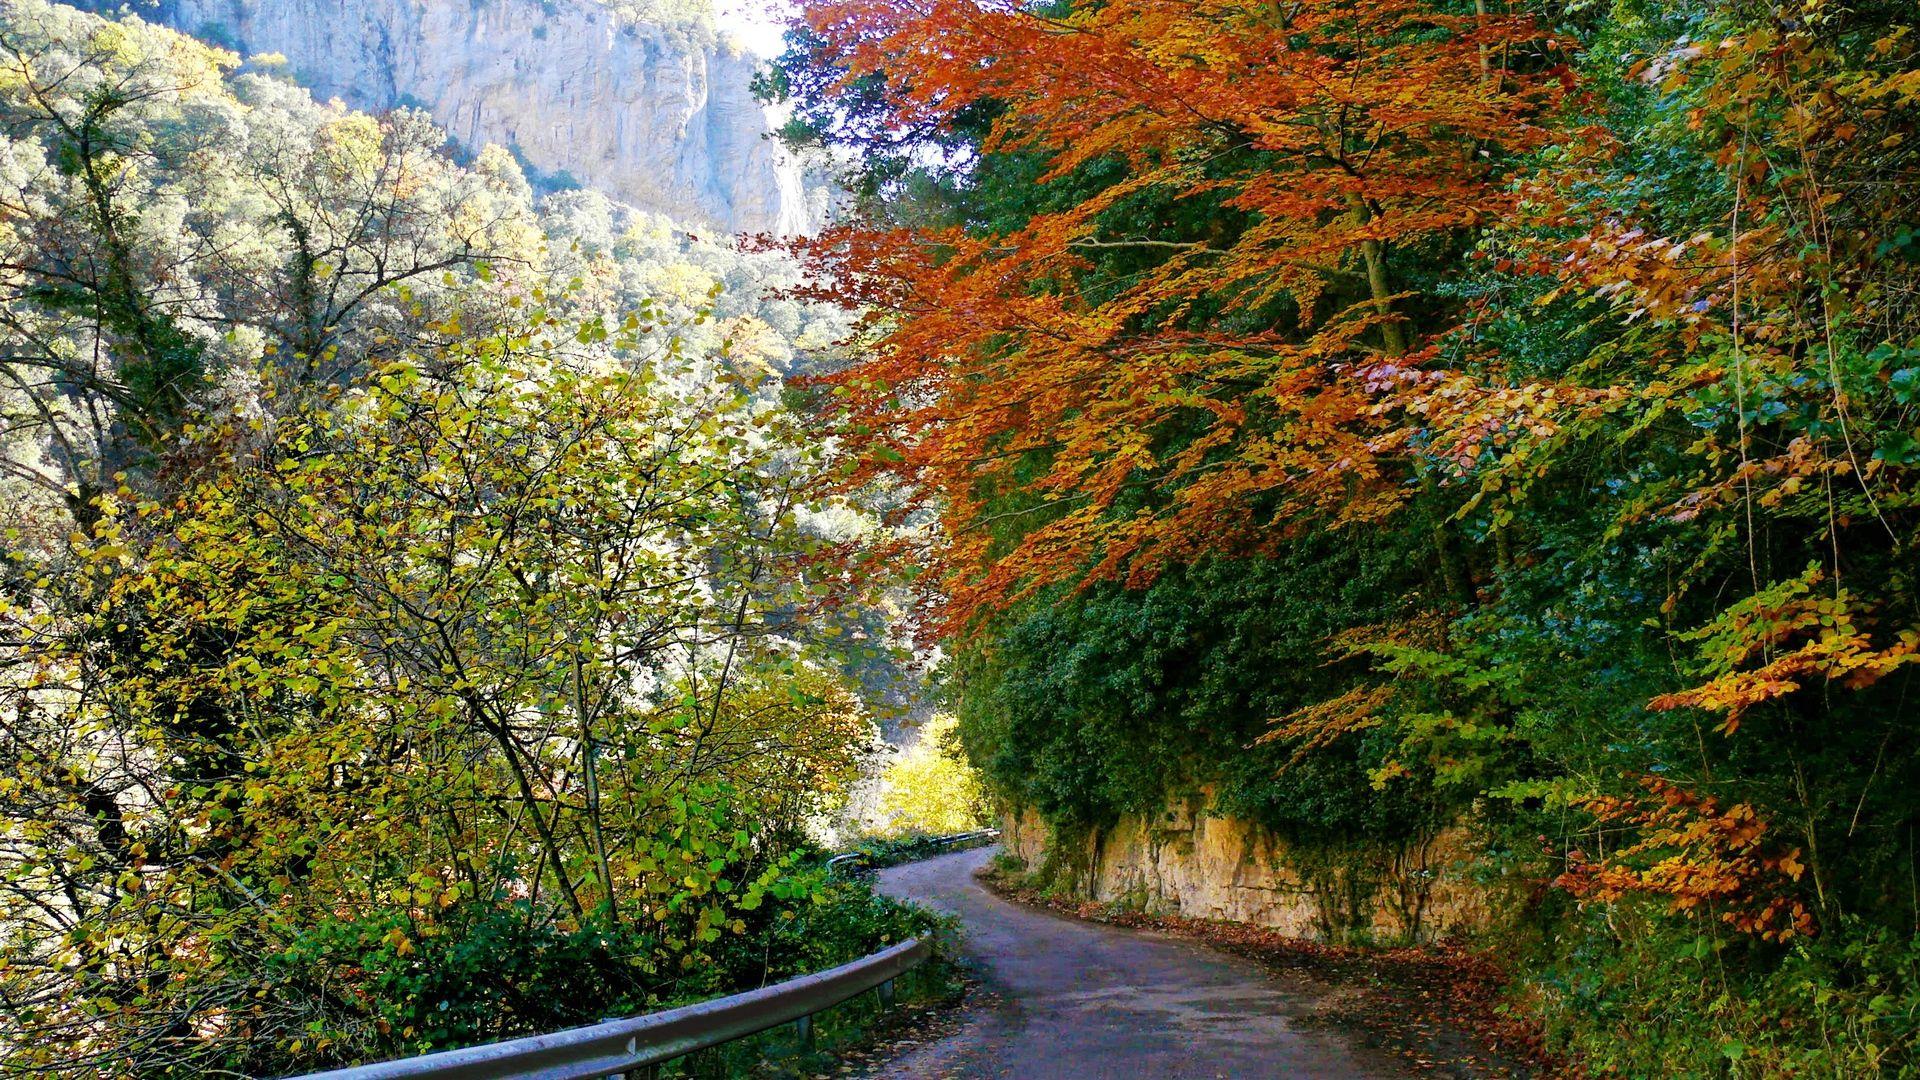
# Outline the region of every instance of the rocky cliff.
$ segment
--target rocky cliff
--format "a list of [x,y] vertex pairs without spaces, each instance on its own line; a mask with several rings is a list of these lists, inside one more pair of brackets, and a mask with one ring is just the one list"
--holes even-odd
[[1483,928],[1494,922],[1498,888],[1469,879],[1465,832],[1455,827],[1412,843],[1381,847],[1359,840],[1334,852],[1296,848],[1255,823],[1207,814],[1210,799],[1204,794],[1153,817],[1126,814],[1110,828],[1069,836],[1056,835],[1031,809],[1006,815],[1001,845],[1024,863],[1039,883],[1082,898],[1192,918],[1232,920],[1273,928],[1291,936],[1317,940],[1424,941]]
[[353,106],[376,111],[404,104],[424,108],[463,146],[498,143],[512,149],[538,178],[557,185],[577,183],[691,226],[730,232],[798,233],[808,230],[808,205],[799,170],[768,134],[770,117],[748,89],[756,58],[697,22],[648,22],[591,0],[163,0],[147,17],[247,54],[281,53],[298,80],[321,98],[336,96]]

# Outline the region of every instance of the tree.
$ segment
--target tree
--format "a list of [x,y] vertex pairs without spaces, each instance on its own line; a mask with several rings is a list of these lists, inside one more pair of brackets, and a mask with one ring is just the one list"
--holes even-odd
[[[100,1075],[274,1074],[530,1033],[754,985],[867,951],[919,918],[809,869],[803,824],[842,796],[873,737],[865,699],[845,672],[874,668],[875,581],[846,552],[866,515],[811,491],[834,449],[800,434],[782,403],[781,372],[837,321],[794,301],[764,302],[759,284],[795,274],[777,258],[692,242],[662,221],[582,194],[537,207],[510,154],[483,147],[464,165],[421,113],[375,118],[317,102],[272,70],[141,22],[26,0],[0,10],[0,444],[0,1068]],[[817,908],[832,929],[802,943],[805,914]]]
[[[850,279],[842,298],[870,305],[864,360],[829,382],[869,478],[904,479],[943,526],[925,535],[969,753],[993,787],[1069,829],[1155,809],[1192,776],[1288,791],[1273,822],[1297,842],[1313,830],[1283,811],[1337,809],[1359,822],[1403,799],[1469,825],[1488,848],[1483,867],[1524,878],[1541,902],[1516,920],[1546,928],[1527,977],[1559,1033],[1620,1073],[1868,1074],[1912,1068],[1913,786],[1920,756],[1906,719],[1920,644],[1914,561],[1914,25],[1904,6],[1644,4],[1540,9],[1539,23],[1464,4],[815,4],[785,64],[808,134],[880,150],[876,209],[813,246],[817,259]],[[1393,553],[1403,567],[1337,621],[1236,584],[1168,600],[1221,567],[1351,584],[1322,544]],[[1251,685],[1280,656],[1286,692],[1193,715],[1167,706],[1192,689]],[[1272,626],[1261,661],[1213,644],[1218,627]],[[1260,805],[1218,798],[1214,810],[1256,817]]]
[[[676,971],[759,906],[785,868],[779,836],[852,780],[869,728],[859,705],[804,634],[802,616],[824,599],[848,599],[838,575],[813,580],[802,491],[817,456],[782,434],[777,406],[689,357],[615,365],[586,347],[605,333],[590,324],[574,338],[537,310],[519,330],[389,362],[366,389],[271,421],[239,414],[202,430],[200,476],[170,502],[109,501],[91,543],[78,633],[23,607],[7,612],[32,666],[9,684],[5,867],[9,1005],[39,1037],[17,1045],[27,1064],[45,1050],[148,1074],[230,1060],[238,1036],[281,1054],[310,1021],[347,1056],[372,1046],[350,999],[239,1005],[278,978],[272,961],[315,926],[390,920],[400,955],[489,908],[517,901],[543,926],[647,933],[645,964]],[[634,319],[610,343],[632,355],[648,330]]]
[[[858,2],[814,5],[807,18],[850,84],[885,78],[896,129],[926,126],[990,104],[995,113],[979,152],[1038,159],[1039,198],[1024,219],[928,230],[847,228],[824,236],[811,247],[874,312],[871,358],[836,380],[878,467],[938,493],[948,526],[939,556],[958,625],[988,606],[1056,581],[1125,574],[1144,581],[1156,566],[1211,550],[1264,551],[1303,513],[1375,519],[1405,502],[1406,444],[1376,416],[1377,389],[1407,377],[1450,317],[1414,289],[1413,265],[1514,206],[1501,163],[1547,138],[1534,119],[1556,98],[1559,82],[1515,70],[1512,54],[1545,58],[1525,18],[1452,13],[1430,3],[1302,4],[1281,12],[1249,5],[1135,2],[1052,9],[951,3]],[[989,525],[1001,514],[1020,516],[1020,538],[1005,551]],[[1017,489],[1023,503],[988,506]]]
[[918,739],[885,768],[880,779],[878,835],[934,835],[958,833],[978,828],[987,820],[988,803],[978,776],[961,753],[957,740],[956,718],[950,715],[935,716],[920,728]]

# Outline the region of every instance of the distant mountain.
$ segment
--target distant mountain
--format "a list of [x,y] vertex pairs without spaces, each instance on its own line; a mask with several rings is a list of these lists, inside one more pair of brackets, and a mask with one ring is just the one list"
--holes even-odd
[[616,5],[583,0],[163,0],[131,8],[144,17],[246,54],[281,53],[296,78],[322,99],[336,96],[354,107],[377,111],[405,104],[425,109],[464,147],[498,143],[515,152],[539,188],[587,187],[697,229],[788,234],[807,232],[815,217],[801,171],[769,133],[769,116],[748,89],[756,59],[741,46],[714,33],[706,0]]

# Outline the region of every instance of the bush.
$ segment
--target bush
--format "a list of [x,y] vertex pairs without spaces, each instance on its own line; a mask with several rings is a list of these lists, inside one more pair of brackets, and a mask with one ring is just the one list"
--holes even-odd
[[939,842],[948,834],[916,834],[898,836],[865,838],[854,844],[850,852],[863,855],[861,863],[864,868],[874,869],[911,862],[992,842],[986,838],[963,845],[948,844]]
[[[828,881],[822,869],[795,870],[781,884],[787,900],[766,905],[737,932],[711,945],[696,965],[660,965],[656,936],[631,926],[566,931],[536,917],[527,904],[467,905],[442,922],[440,932],[421,938],[411,920],[394,914],[363,921],[330,919],[319,922],[272,961],[279,996],[297,995],[315,1002],[308,1045],[279,1048],[256,1042],[231,1068],[254,1075],[400,1057],[564,1029],[749,990],[844,964],[915,936],[943,937],[947,923],[929,911],[877,894],[863,881]],[[948,989],[943,958],[922,982],[922,994],[943,993]]]
[[1524,979],[1539,999],[1552,1041],[1580,1056],[1594,1073],[1630,1076],[1702,1077],[1855,1076],[1914,1075],[1916,1035],[1920,1035],[1920,940],[1854,922],[1786,948],[1717,932],[1710,923],[1676,921],[1643,905],[1619,904],[1604,918],[1598,910],[1581,913],[1557,940],[1566,943]]

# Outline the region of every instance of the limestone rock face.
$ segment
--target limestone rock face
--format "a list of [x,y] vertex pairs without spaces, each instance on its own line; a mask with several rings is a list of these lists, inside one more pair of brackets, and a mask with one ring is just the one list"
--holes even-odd
[[251,54],[282,53],[295,77],[321,99],[335,97],[372,112],[403,105],[424,108],[462,145],[475,149],[491,141],[515,150],[537,180],[563,184],[569,180],[692,227],[726,232],[803,233],[810,225],[800,169],[772,138],[769,114],[752,96],[749,85],[757,60],[748,52],[700,27],[637,24],[590,0],[162,0],[157,18],[174,28]]
[[1493,889],[1467,879],[1468,855],[1465,829],[1447,829],[1421,843],[1383,849],[1357,843],[1339,859],[1293,849],[1259,824],[1206,813],[1210,799],[1203,795],[1152,816],[1124,815],[1110,828],[1069,840],[1056,836],[1031,809],[1009,814],[1003,819],[1001,845],[1055,886],[1082,898],[1186,917],[1242,922],[1274,929],[1289,936],[1317,940],[1421,941],[1484,928],[1494,922],[1505,901]]

